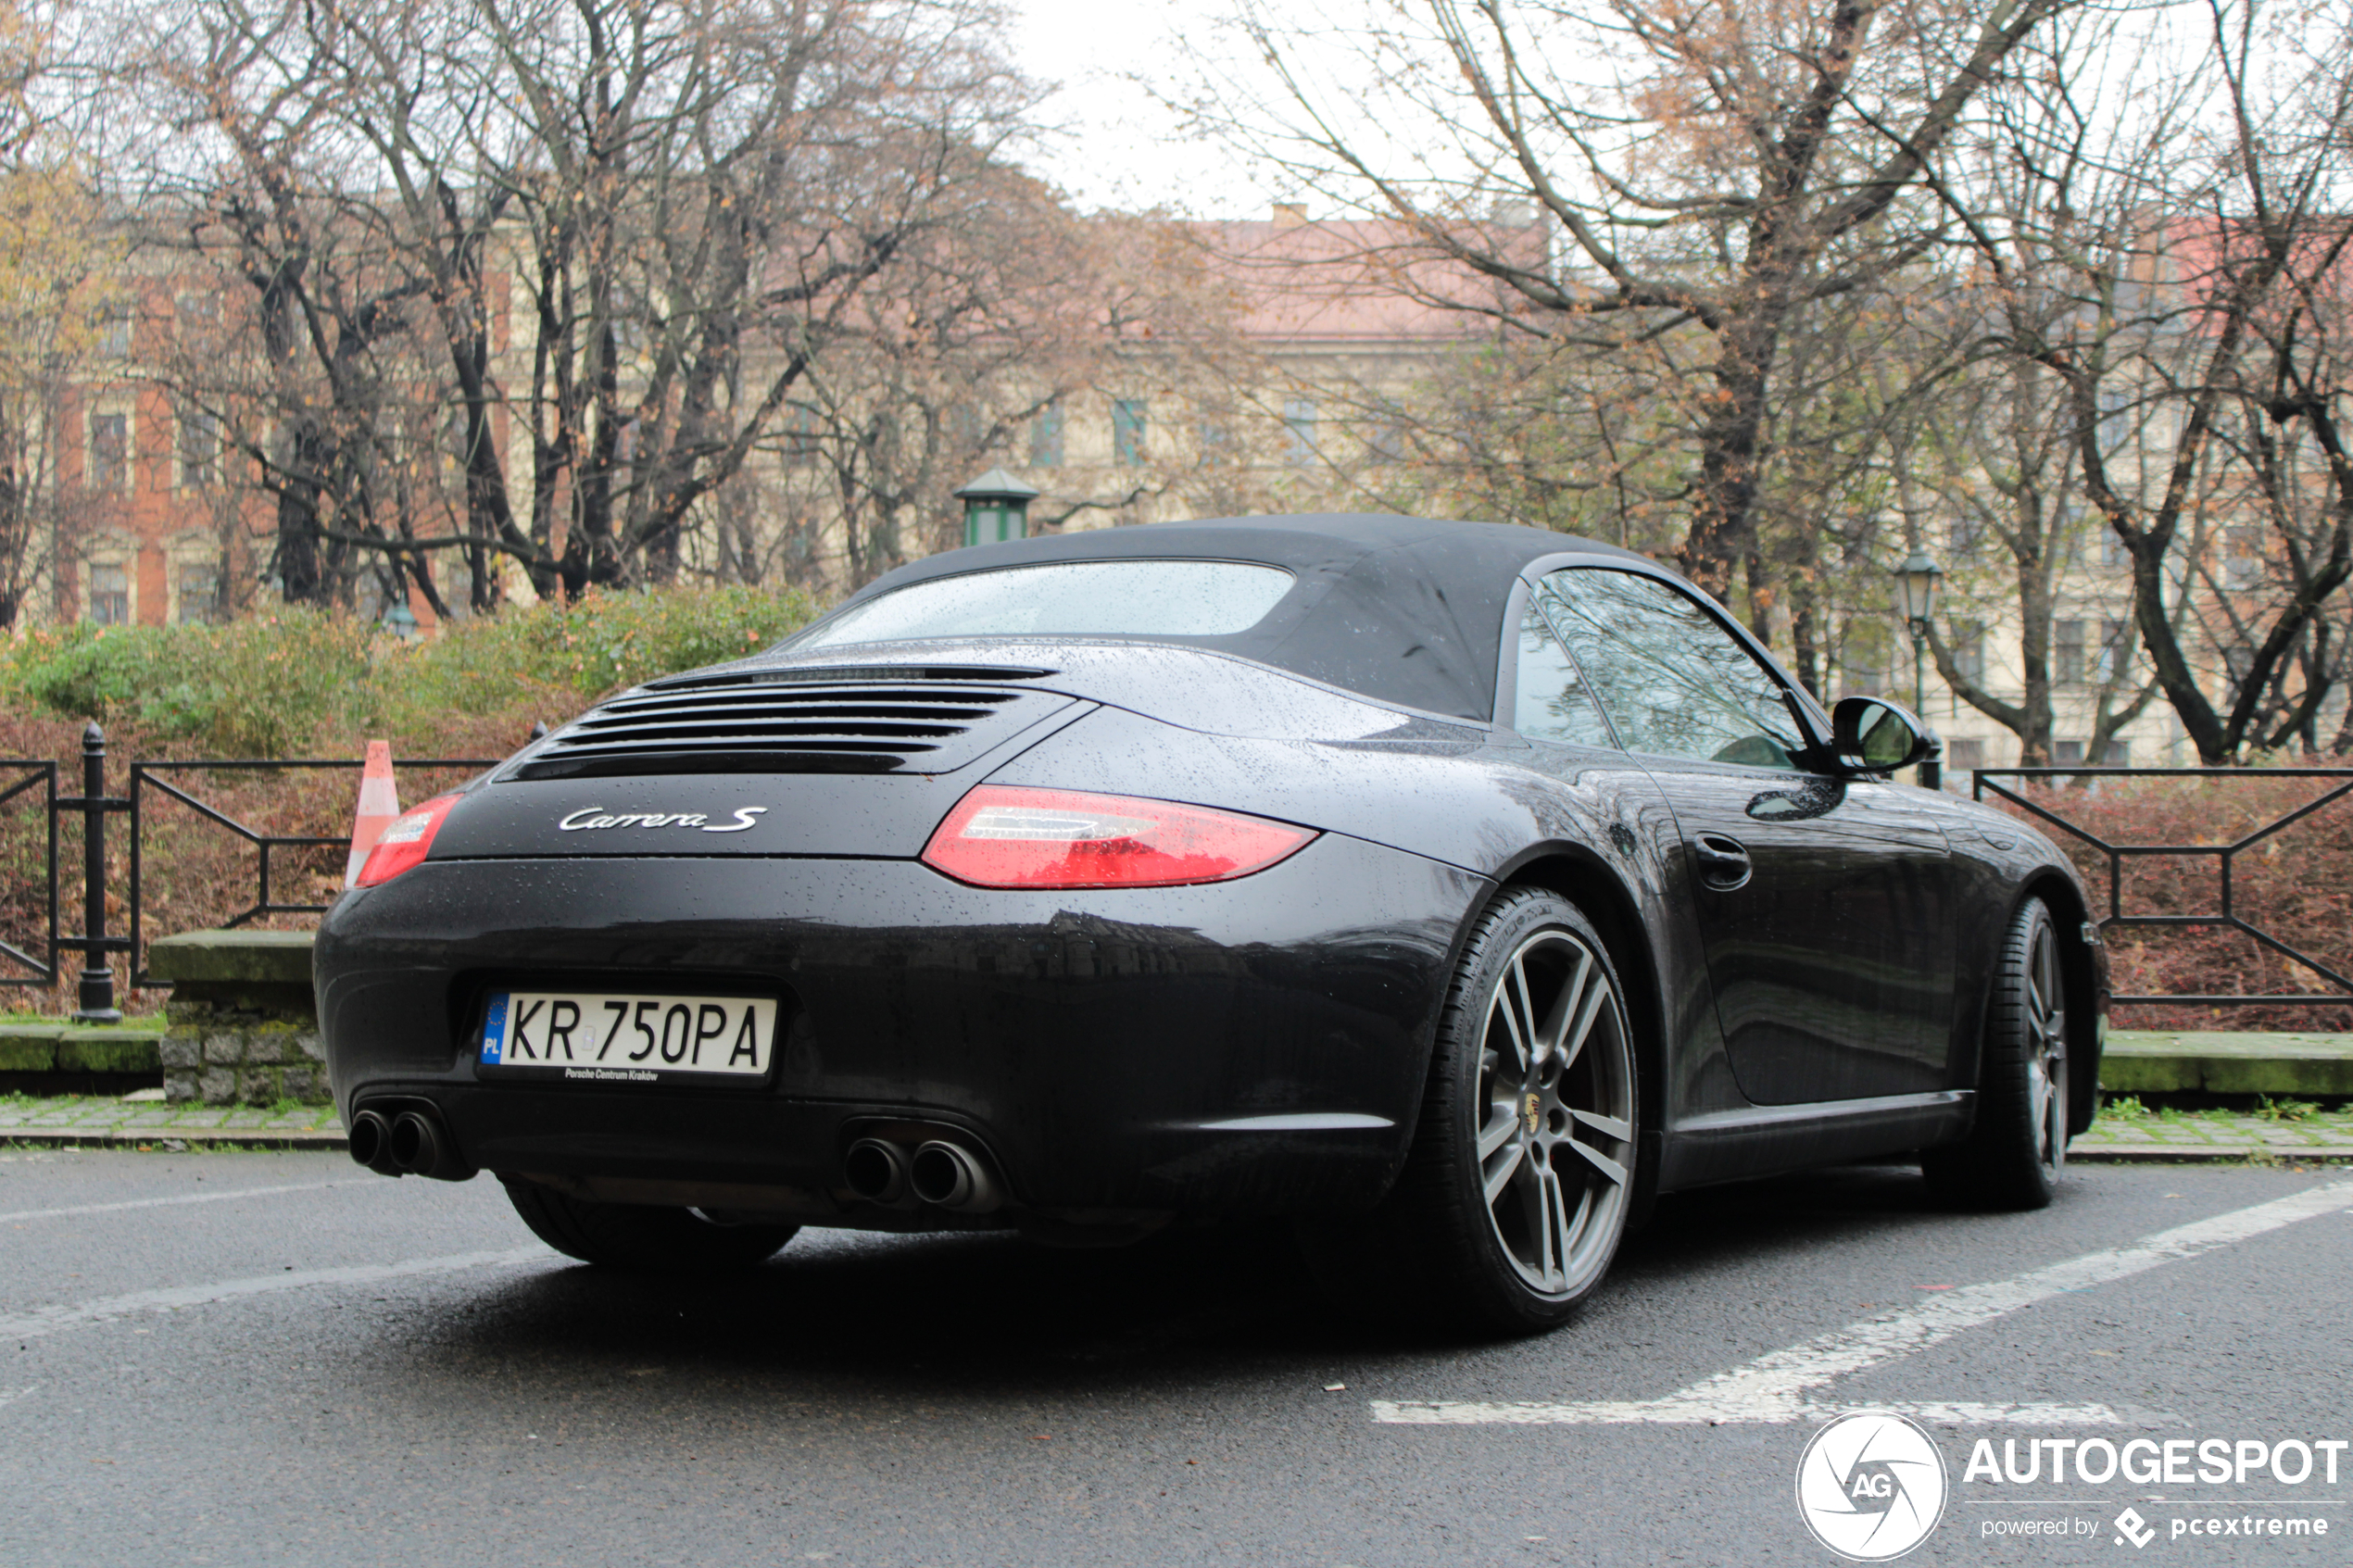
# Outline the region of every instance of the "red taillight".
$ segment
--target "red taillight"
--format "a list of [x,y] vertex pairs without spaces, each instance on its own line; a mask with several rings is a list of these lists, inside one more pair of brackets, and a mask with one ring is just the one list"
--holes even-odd
[[1246,876],[1279,862],[1318,836],[1314,830],[1232,812],[1142,798],[1051,789],[982,785],[965,795],[934,834],[921,858],[930,867],[968,884],[1004,888],[1146,887],[1223,881]]
[[354,884],[359,887],[373,886],[390,880],[424,860],[440,824],[460,797],[450,795],[431,799],[395,820],[384,832],[363,864]]

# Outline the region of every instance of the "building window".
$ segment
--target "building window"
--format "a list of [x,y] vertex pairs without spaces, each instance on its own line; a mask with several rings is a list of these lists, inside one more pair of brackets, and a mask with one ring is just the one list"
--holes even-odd
[[1945,760],[1949,770],[1957,771],[1982,769],[1985,765],[1986,747],[1984,740],[1974,738],[1957,738],[1946,742]]
[[2231,591],[2244,591],[2260,586],[2264,576],[2262,529],[2254,526],[2235,525],[2225,530],[2224,586]]
[[86,471],[86,482],[93,490],[118,492],[128,489],[130,458],[127,416],[121,413],[94,414],[90,421],[89,455]]
[[817,417],[813,409],[802,405],[795,405],[790,408],[784,421],[782,439],[782,460],[788,470],[802,470],[813,466],[819,447],[817,433]]
[[128,306],[108,308],[99,316],[95,324],[97,349],[103,355],[116,358],[127,358],[131,353],[132,342],[132,313]]
[[1371,463],[1384,465],[1403,462],[1408,456],[1409,441],[1406,425],[1401,418],[1392,415],[1380,418],[1370,429],[1366,437],[1366,455]]
[[2130,432],[2129,410],[2132,399],[2125,390],[2110,385],[2103,385],[2097,390],[2096,400],[2100,417],[2097,429],[2097,444],[2106,455],[2113,455],[2123,444]]
[[1145,463],[1148,412],[1147,405],[1143,400],[1121,399],[1113,403],[1112,413],[1114,458],[1116,464],[1125,467],[1139,467]]
[[2084,759],[2085,743],[2080,740],[2054,740],[2052,746],[2052,760],[2054,766],[2067,766],[2081,765]]
[[1317,454],[1317,407],[1311,399],[1290,398],[1284,403],[1282,417],[1285,428],[1285,459],[1288,464],[1297,467],[1306,466],[1315,460]]
[[1949,644],[1953,664],[1959,676],[1972,684],[1982,685],[1984,678],[1984,634],[1982,627],[1973,622],[1961,622],[1955,627]]
[[1200,427],[1200,454],[1204,466],[1225,467],[1233,460],[1235,445],[1231,427],[1215,420],[1204,420]]
[[1982,520],[1974,514],[1966,511],[1957,515],[1951,520],[1948,529],[1948,542],[1950,550],[1954,555],[1965,556],[1974,554],[1980,546],[1982,537]]
[[2132,676],[2133,659],[2133,625],[2129,621],[2119,619],[2104,619],[2101,623],[2102,631],[2096,668],[2097,680],[2104,684],[2118,683]]
[[2132,557],[2122,538],[2112,525],[2103,519],[2101,524],[2100,561],[2103,568],[2113,570],[2128,570],[2132,563]]
[[128,567],[121,564],[94,564],[90,570],[89,618],[94,623],[104,626],[127,625],[130,620],[130,590]]
[[983,454],[988,450],[991,431],[980,409],[973,405],[959,403],[949,408],[945,421],[950,438],[955,447],[965,453]]
[[2238,644],[2221,649],[2225,675],[2233,690],[2245,684],[2251,675],[2255,660],[2255,649],[2251,645]]
[[2085,672],[2085,622],[2079,619],[2059,619],[2053,622],[2052,677],[2057,684],[2079,684],[2083,681]]
[[179,568],[177,580],[178,598],[177,609],[179,622],[185,624],[202,624],[218,622],[223,619],[220,572],[216,564],[209,563],[186,563]]
[[207,410],[190,409],[178,421],[180,484],[186,489],[209,489],[217,483],[220,440],[219,417]]
[[2101,761],[2103,766],[2117,767],[2131,767],[2131,743],[2126,740],[2112,739],[2104,746]]
[[1060,402],[1052,402],[1040,408],[1031,420],[1028,446],[1028,463],[1037,468],[1058,468],[1064,463],[1064,415]]
[[1843,638],[1841,665],[1845,695],[1872,696],[1885,693],[1889,666],[1890,634],[1885,623],[1873,620],[1850,622]]

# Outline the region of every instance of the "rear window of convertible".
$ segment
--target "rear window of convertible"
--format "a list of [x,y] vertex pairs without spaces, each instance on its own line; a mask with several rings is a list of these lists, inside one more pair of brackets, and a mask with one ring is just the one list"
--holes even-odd
[[968,573],[912,583],[839,612],[784,645],[797,651],[849,644],[1000,635],[1221,636],[1246,632],[1263,619],[1293,586],[1293,574],[1279,567],[1235,562],[1139,559],[1049,563]]

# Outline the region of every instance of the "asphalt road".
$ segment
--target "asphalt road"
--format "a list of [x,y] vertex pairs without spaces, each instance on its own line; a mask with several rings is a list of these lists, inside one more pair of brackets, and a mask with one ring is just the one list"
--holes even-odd
[[[2353,1292],[2353,1180],[2245,1169],[2075,1167],[2055,1209],[2035,1216],[1961,1216],[1927,1208],[1909,1172],[1858,1169],[1670,1199],[1579,1322],[1544,1339],[1473,1346],[1387,1341],[1327,1309],[1273,1237],[1191,1233],[1122,1252],[1051,1252],[999,1237],[900,1240],[809,1231],[767,1268],[724,1283],[606,1276],[538,1248],[487,1177],[460,1186],[370,1177],[336,1155],[0,1155],[0,1563],[773,1564],[1267,1564],[1833,1563],[1801,1523],[1793,1482],[1806,1442],[1838,1408],[1889,1406],[1919,1414],[1950,1474],[1942,1522],[1906,1562],[2353,1562],[2353,1450],[2327,1479],[2196,1481],[2195,1442],[2348,1439],[2345,1324]],[[2008,1483],[1963,1474],[1979,1437],[2022,1464],[2038,1439],[2191,1440],[2172,1484]],[[2130,1546],[2111,1522],[2129,1504],[2155,1533]],[[2003,1522],[2056,1521],[2066,1536],[1988,1534]],[[2274,1516],[2328,1535],[2246,1537]],[[2172,1534],[2205,1519],[2242,1521],[2237,1535]]]

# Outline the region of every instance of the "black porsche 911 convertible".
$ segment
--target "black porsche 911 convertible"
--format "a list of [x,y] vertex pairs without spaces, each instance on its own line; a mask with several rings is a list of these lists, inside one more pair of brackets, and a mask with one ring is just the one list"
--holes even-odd
[[1173,1223],[1285,1215],[1346,1287],[1498,1331],[1550,1326],[1595,1289],[1627,1229],[1660,1193],[1831,1162],[1913,1158],[1954,1201],[2029,1208],[2049,1200],[2070,1135],[2090,1123],[2106,1009],[2106,959],[2067,859],[2019,821],[1889,779],[1934,744],[1901,708],[1852,696],[1827,713],[1715,604],[1650,560],[1604,545],[1519,527],[1369,516],[1297,516],[1130,527],[967,548],[901,568],[764,655],[656,681],[610,700],[390,828],[317,937],[318,1010],[354,1157],[385,1174],[497,1175],[531,1229],[571,1256],[622,1266],[695,1269],[764,1260],[804,1224],[904,1231],[1011,1227],[1054,1244],[1118,1244]]

